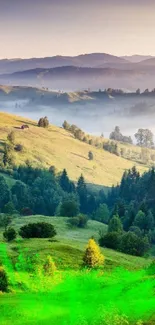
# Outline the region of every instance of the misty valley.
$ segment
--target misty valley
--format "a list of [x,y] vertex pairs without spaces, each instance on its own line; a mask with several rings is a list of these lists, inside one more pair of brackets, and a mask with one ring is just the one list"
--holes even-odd
[[70,121],[69,123],[77,125],[86,132],[92,134],[99,136],[102,132],[106,138],[117,124],[122,129],[123,134],[132,136],[134,141],[134,135],[138,128],[150,128],[155,133],[154,119],[155,113],[155,92],[151,91],[127,93],[120,90],[116,90],[110,89],[106,90],[101,90],[94,92],[89,91],[73,92],[52,91],[42,88],[20,87],[0,86],[0,110],[36,120],[38,120],[41,115],[48,116],[51,123],[61,127],[64,120]]

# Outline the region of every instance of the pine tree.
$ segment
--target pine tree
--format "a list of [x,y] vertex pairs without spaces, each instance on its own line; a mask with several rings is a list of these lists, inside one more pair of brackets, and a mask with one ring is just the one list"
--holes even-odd
[[78,180],[77,187],[77,192],[79,196],[80,204],[80,209],[82,213],[87,213],[87,189],[85,181],[83,176],[82,174]]
[[64,169],[60,177],[60,178],[59,182],[62,189],[67,192],[71,192],[73,188],[68,176],[66,169]]
[[94,268],[103,265],[104,261],[104,257],[101,253],[99,247],[94,240],[95,239],[90,239],[87,246],[83,259],[84,265],[90,268]]

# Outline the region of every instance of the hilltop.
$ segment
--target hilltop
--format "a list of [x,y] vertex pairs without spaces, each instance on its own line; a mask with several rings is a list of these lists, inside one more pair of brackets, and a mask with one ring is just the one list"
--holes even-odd
[[[23,152],[14,152],[14,160],[16,165],[24,164],[27,159],[35,166],[48,168],[52,165],[56,166],[57,171],[61,171],[66,168],[69,176],[72,180],[76,181],[81,174],[82,173],[88,183],[107,186],[111,186],[120,182],[121,177],[125,170],[131,168],[135,164],[140,172],[146,171],[148,167],[110,153],[102,149],[97,148],[74,138],[72,134],[62,128],[50,125],[48,129],[40,128],[37,126],[37,122],[17,116],[0,112],[0,132],[1,136],[0,145],[1,155],[2,155],[7,136],[12,131],[14,131],[16,144],[21,143],[24,148]],[[88,158],[88,153],[90,150],[93,152],[94,160],[90,161]],[[20,128],[22,124],[29,124],[29,129],[25,130],[21,130]],[[127,145],[127,149],[132,149],[134,146]],[[134,147],[135,150],[139,150],[139,148]]]

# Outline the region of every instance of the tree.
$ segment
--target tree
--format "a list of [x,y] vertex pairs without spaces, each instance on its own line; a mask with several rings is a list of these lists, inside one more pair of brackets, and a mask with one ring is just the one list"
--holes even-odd
[[9,165],[13,165],[14,161],[13,159],[12,150],[11,146],[10,146],[7,144],[5,144],[3,158],[3,163],[6,168],[7,165],[11,166]]
[[148,232],[148,231],[153,229],[154,225],[154,219],[151,211],[148,211],[147,215],[143,212],[140,210],[139,210],[135,218],[133,225],[138,227],[142,230],[144,230],[144,232]]
[[16,210],[12,201],[10,201],[4,206],[3,211],[6,215],[7,214],[11,215],[17,212],[16,211]]
[[117,250],[119,246],[120,237],[120,233],[116,232],[110,232],[104,235],[101,235],[99,239],[99,243],[101,247],[106,247],[108,248]]
[[90,239],[87,246],[83,259],[84,264],[86,267],[93,268],[98,267],[102,265],[103,265],[104,261],[104,257],[101,253],[99,248],[94,239]]
[[94,158],[94,156],[92,152],[93,151],[89,151],[88,156],[89,160],[93,160]]
[[7,274],[5,270],[1,265],[0,267],[0,291],[5,292],[7,292],[9,283]]
[[56,266],[51,256],[49,254],[46,258],[46,260],[43,266],[43,268],[45,275],[49,276],[53,276],[56,270]]
[[79,196],[80,204],[80,211],[85,214],[86,212],[87,214],[87,189],[84,177],[83,176],[82,174],[78,180],[77,185],[77,192]]
[[68,193],[73,191],[74,187],[73,183],[70,181],[67,173],[66,169],[64,169],[60,177],[59,183],[61,187],[64,191],[68,192]]
[[70,128],[70,124],[65,120],[62,125],[65,130],[69,130]]
[[16,132],[12,131],[8,134],[7,138],[8,142],[10,142],[11,145],[14,145],[15,143],[15,133]]
[[136,132],[135,137],[137,141],[137,145],[143,147],[151,148],[154,144],[153,139],[153,132],[152,134],[151,130],[147,129],[139,129],[137,133]]
[[12,221],[12,217],[8,215],[4,215],[1,219],[1,226],[4,227],[5,231],[6,231],[8,226],[10,225]]
[[16,196],[16,200],[17,206],[15,206],[17,210],[18,208],[19,212],[21,209],[26,207],[29,206],[29,201],[30,199],[28,187],[27,185],[20,181],[17,181],[13,186],[11,190],[12,191],[12,195],[15,196]]
[[21,227],[19,233],[19,235],[23,238],[51,238],[55,236],[56,235],[56,231],[53,225],[50,224],[45,222],[40,222],[36,223],[30,223],[27,225]]
[[135,233],[129,231],[129,232],[123,234],[121,238],[119,249],[124,253],[137,256],[142,256],[146,253],[149,248],[149,242],[147,237],[143,238],[138,237]]
[[99,221],[100,222],[104,222],[102,223],[108,224],[110,216],[109,210],[107,205],[105,204],[100,204],[97,210],[96,211],[95,216],[95,220]]
[[79,206],[76,200],[75,202],[75,199],[69,198],[68,198],[66,199],[62,202],[62,203],[60,207],[60,216],[68,217],[72,217],[77,216],[77,215],[79,211]]
[[3,176],[0,176],[0,209],[4,210],[3,209],[4,207],[10,200],[10,191],[5,179]]
[[40,118],[38,122],[38,126],[40,127],[47,128],[49,125],[49,121],[47,117],[45,116],[44,118]]
[[123,231],[123,227],[120,219],[118,215],[114,215],[112,219],[110,220],[108,228],[108,232],[116,232],[121,233]]
[[17,234],[14,228],[9,227],[3,234],[3,236],[8,242],[12,241],[16,238]]

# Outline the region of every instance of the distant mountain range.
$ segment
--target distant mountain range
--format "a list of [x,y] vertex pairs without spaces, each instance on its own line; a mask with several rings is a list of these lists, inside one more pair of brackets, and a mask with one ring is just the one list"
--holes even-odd
[[86,54],[72,57],[66,56],[58,56],[43,58],[0,60],[0,83],[7,85],[17,85],[39,87],[47,87],[51,89],[70,91],[81,90],[90,88],[96,90],[100,88],[102,89],[107,88],[121,88],[129,90],[134,90],[139,87],[143,90],[146,88],[155,88],[155,57],[137,55],[133,56],[119,57],[103,53],[93,53],[91,54]]
[[137,63],[145,60],[153,58],[153,56],[148,55],[144,56],[146,55],[133,55],[129,56],[122,56],[122,58],[128,61],[133,63]]

